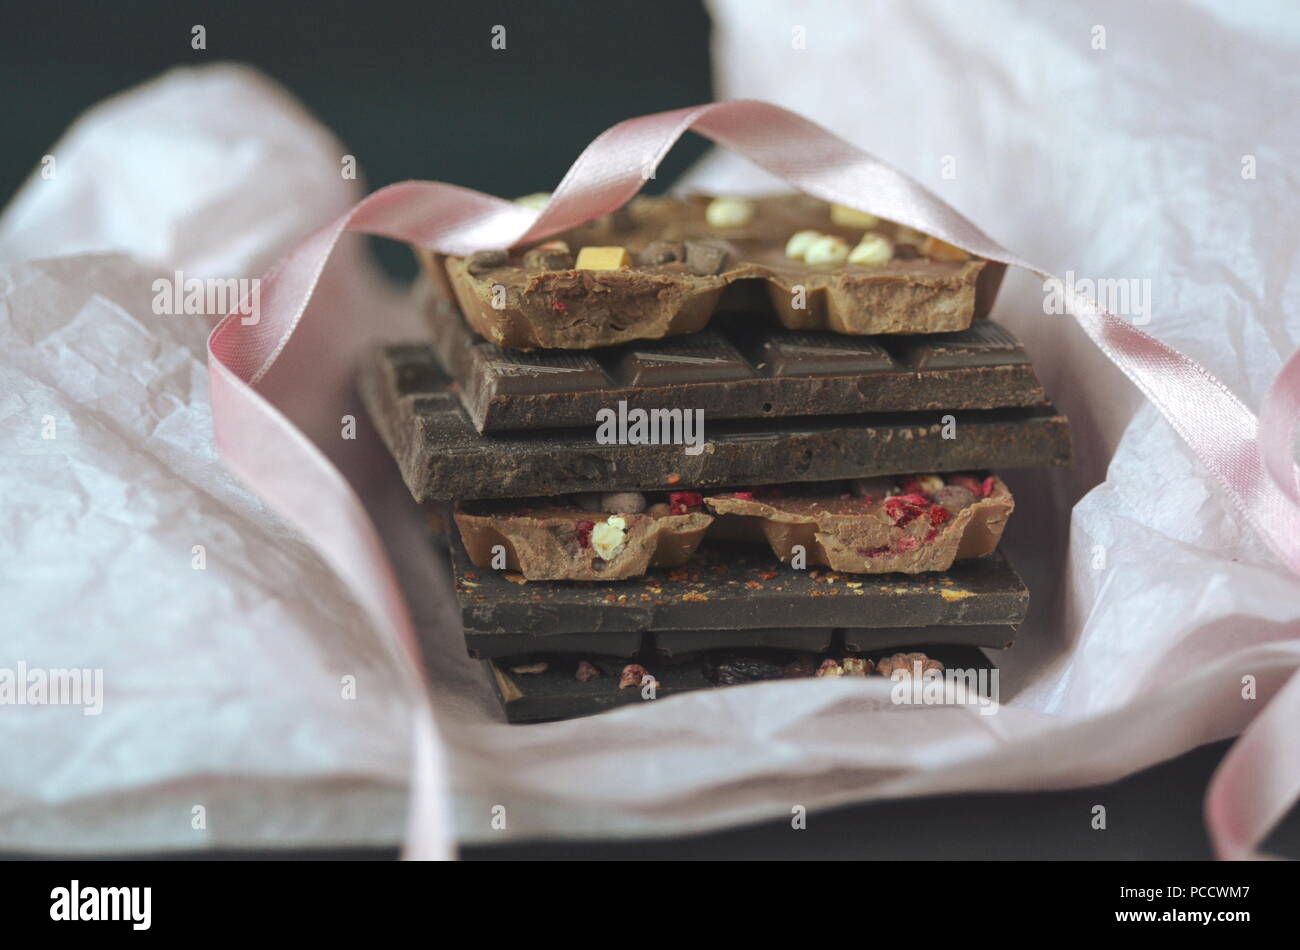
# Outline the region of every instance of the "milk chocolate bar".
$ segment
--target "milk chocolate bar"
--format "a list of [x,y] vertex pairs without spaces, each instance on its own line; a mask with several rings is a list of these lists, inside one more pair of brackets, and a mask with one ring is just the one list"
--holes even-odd
[[[977,690],[980,671],[987,677],[997,666],[979,650],[971,647],[935,645],[905,653],[878,651],[872,656],[779,650],[718,651],[673,661],[662,658],[629,663],[625,657],[600,655],[579,656],[549,655],[487,661],[487,666],[507,719],[511,723],[540,722],[592,715],[625,705],[656,701],[687,691],[765,681],[849,676],[888,680],[896,666],[904,677],[939,674],[946,670],[974,671],[971,681]],[[652,700],[644,685],[654,683]]]
[[[637,491],[689,486],[696,490],[797,481],[823,481],[886,474],[1016,468],[1068,464],[1070,457],[1069,423],[1048,404],[1028,409],[936,411],[780,420],[725,421],[706,425],[697,445],[601,443],[595,428],[480,434],[475,430],[429,345],[396,345],[379,349],[363,364],[358,384],[364,403],[416,500],[422,501],[536,497],[587,491]],[[952,416],[954,438],[945,438],[945,418]],[[621,422],[615,431],[633,432]]]
[[950,409],[983,409],[1035,406],[1047,400],[1023,347],[1004,327],[985,319],[958,333],[867,339],[822,332],[793,331],[766,324],[753,312],[714,319],[713,325],[697,334],[581,352],[512,350],[477,338],[449,301],[432,295],[425,305],[438,358],[456,382],[460,400],[478,432],[591,425],[598,410],[624,402],[631,408],[707,408],[710,420]]
[[644,574],[649,567],[675,567],[686,563],[699,545],[713,519],[698,503],[689,507],[664,501],[647,508],[645,497],[639,493],[609,493],[612,504],[603,504],[600,496],[590,500],[579,498],[549,499],[537,504],[487,502],[459,508],[453,516],[470,559],[479,567],[493,568],[494,552],[500,552],[502,570],[516,571],[529,580],[617,580]]
[[450,546],[455,591],[466,637],[478,634],[524,634],[537,637],[570,634],[719,630],[918,628],[933,626],[1016,626],[1024,619],[1030,593],[1002,553],[956,563],[944,574],[896,574],[850,575],[818,568],[802,570],[775,561],[770,552],[754,546],[705,541],[687,565],[669,570],[651,569],[644,576],[609,582],[527,582],[517,573],[479,568],[470,562],[458,538],[452,536]]
[[899,226],[853,212],[846,217],[824,203],[800,194],[753,200],[638,198],[615,214],[527,248],[486,249],[467,257],[423,255],[430,269],[445,268],[446,281],[435,272],[435,283],[448,283],[471,327],[486,340],[513,348],[585,349],[700,331],[718,309],[763,302],[786,328],[860,335],[949,332],[967,329],[974,317],[987,316],[1005,268]]
[[771,486],[707,496],[688,490],[650,495],[631,492],[571,496],[527,502],[462,503],[454,514],[462,542],[476,567],[515,571],[527,580],[619,580],[643,574],[648,568],[685,565],[706,534],[767,545],[782,562],[803,558],[797,566],[824,566],[846,573],[916,573],[947,570],[956,559],[985,556],[995,550],[1015,503],[1007,486],[993,475],[964,473],[949,478],[933,475]]
[[739,522],[734,531],[764,538],[781,562],[789,562],[800,551],[808,564],[826,566],[843,573],[864,574],[899,572],[910,574],[947,570],[955,560],[985,556],[997,548],[1006,522],[1014,508],[1014,499],[1004,483],[993,475],[961,474],[947,480],[937,475],[906,478],[901,489],[896,479],[883,477],[855,482],[852,491],[841,492],[837,486],[799,485],[728,493],[704,497],[706,508],[719,517],[719,530],[728,528],[727,521]]

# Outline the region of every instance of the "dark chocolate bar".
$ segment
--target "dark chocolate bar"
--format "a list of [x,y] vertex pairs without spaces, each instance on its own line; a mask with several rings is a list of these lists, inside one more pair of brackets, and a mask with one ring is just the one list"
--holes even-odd
[[716,320],[711,328],[692,335],[580,352],[511,350],[477,338],[448,300],[430,294],[426,307],[438,357],[457,384],[458,397],[479,432],[592,425],[597,411],[625,401],[629,408],[706,408],[710,419],[747,419],[882,412],[1030,407],[1047,401],[1023,347],[1005,328],[984,319],[959,333],[867,339],[822,332],[793,331],[765,324],[756,313]]
[[[670,487],[698,489],[759,485],[791,481],[826,481],[883,474],[1017,468],[1069,464],[1070,444],[1067,420],[1049,404],[1029,409],[964,410],[709,423],[706,417],[701,450],[692,456],[682,444],[603,444],[596,442],[596,428],[480,434],[470,422],[430,346],[421,344],[382,347],[364,362],[358,383],[362,398],[414,497],[420,501],[532,497],[586,491],[649,490]],[[950,414],[956,421],[955,439],[943,439],[943,418]]]
[[1019,625],[1028,609],[1029,591],[1002,553],[959,563],[943,574],[909,575],[847,575],[821,569],[801,570],[776,562],[770,553],[749,546],[705,543],[687,566],[614,582],[524,582],[520,575],[477,568],[469,560],[457,537],[450,544],[455,587],[465,635],[525,634],[540,638],[559,634],[622,633],[711,630],[766,630],[782,628],[919,628],[937,626],[1007,627]]
[[919,649],[922,644],[935,642],[1003,649],[1013,645],[1017,628],[1013,625],[937,625],[925,627],[844,628],[788,628],[721,630],[601,631],[578,633],[541,634],[465,631],[467,654],[478,659],[518,656],[536,653],[561,654],[599,654],[621,657],[687,656],[709,650],[771,648],[823,653],[840,643],[847,651],[860,653],[888,648]]
[[[753,682],[811,677],[825,657],[817,653],[776,650],[748,650],[697,655],[674,662],[661,659],[640,664],[656,684],[653,699],[646,699],[640,686],[619,686],[628,663],[625,657],[598,655],[585,656],[546,656],[485,661],[502,705],[508,722],[515,723],[538,722],[582,717],[630,704],[654,702],[683,692]],[[991,672],[997,665],[977,648],[936,644],[919,648],[928,657],[938,660],[946,669]],[[585,678],[577,676],[580,664],[584,664]],[[511,667],[533,671],[516,673]]]

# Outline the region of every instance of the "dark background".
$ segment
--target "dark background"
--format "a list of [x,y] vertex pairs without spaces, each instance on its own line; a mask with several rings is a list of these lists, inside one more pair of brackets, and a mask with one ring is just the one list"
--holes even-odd
[[[710,100],[707,15],[694,0],[569,3],[541,0],[525,3],[300,3],[235,2],[188,4],[147,0],[139,2],[6,5],[0,25],[0,196],[7,201],[75,117],[100,100],[174,67],[232,60],[254,64],[286,87],[357,156],[362,175],[372,189],[407,177],[445,180],[506,197],[552,188],[588,140],[623,118]],[[807,832],[792,833],[786,821],[670,842],[525,845],[468,849],[467,857],[709,858],[714,857],[1209,858],[1201,811],[1206,782],[1228,745],[1220,742],[1107,787],[1029,795],[972,795],[858,806],[810,816]],[[703,142],[689,137],[664,161],[649,191],[665,186],[703,152]],[[1300,856],[1300,814],[1295,810],[1270,843],[1280,853]],[[414,269],[406,249],[378,242],[376,251],[389,272],[410,275]],[[1108,806],[1109,830],[1092,831],[1089,820],[1094,803]],[[490,49],[491,29],[496,23],[507,27],[507,50]],[[207,51],[194,51],[190,45],[193,24],[207,27]],[[390,851],[340,852],[339,856],[390,856]]]

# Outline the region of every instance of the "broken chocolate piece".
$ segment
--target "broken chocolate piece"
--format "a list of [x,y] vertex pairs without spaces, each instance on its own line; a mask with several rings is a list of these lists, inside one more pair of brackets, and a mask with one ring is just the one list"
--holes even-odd
[[726,247],[720,243],[701,241],[685,241],[685,258],[688,269],[697,276],[709,276],[719,274],[724,268],[728,259],[729,253]]

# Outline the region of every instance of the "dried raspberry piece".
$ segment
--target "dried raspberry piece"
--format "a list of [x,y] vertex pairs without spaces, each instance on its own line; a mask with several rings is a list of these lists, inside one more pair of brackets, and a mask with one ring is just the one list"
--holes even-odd
[[982,492],[982,487],[980,481],[971,475],[955,475],[949,479],[950,484],[964,487],[977,497],[981,496]]
[[575,673],[575,679],[581,682],[586,682],[602,677],[601,671],[591,663],[585,660],[580,660]]
[[857,549],[857,553],[861,556],[866,557],[878,557],[890,552],[890,548],[887,544],[872,548],[861,548]]
[[595,522],[590,520],[582,520],[575,523],[575,532],[579,546],[584,549],[591,547],[591,538],[592,532],[595,526]]
[[931,528],[923,538],[923,543],[928,543],[934,540],[938,536],[939,532],[937,528]]
[[928,513],[931,525],[936,527],[943,524],[951,519],[951,513],[941,505],[934,505],[929,508]]
[[907,553],[916,549],[919,544],[918,539],[909,535],[905,535],[898,540],[897,544],[897,548],[900,552]]
[[732,493],[732,497],[736,499],[747,500],[754,500],[754,493],[751,491],[740,491]]
[[703,497],[699,492],[682,491],[669,493],[670,512],[674,515],[680,515],[687,514],[691,509],[700,507],[703,503]]
[[553,305],[553,310],[559,313],[567,313],[567,307],[565,303],[561,301],[556,301]]
[[995,478],[992,476],[988,476],[984,480],[981,486],[981,491],[980,493],[982,497],[988,497],[993,491],[995,487]]

